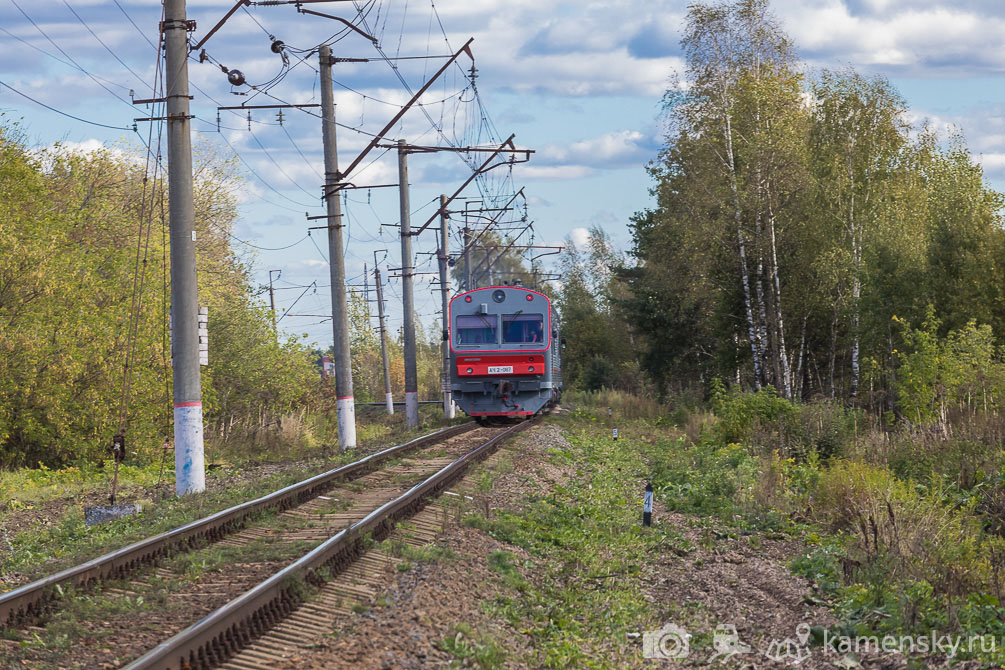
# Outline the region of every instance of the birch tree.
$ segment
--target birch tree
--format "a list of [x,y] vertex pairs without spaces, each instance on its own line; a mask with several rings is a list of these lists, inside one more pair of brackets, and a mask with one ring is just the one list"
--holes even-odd
[[849,395],[854,398],[858,392],[860,376],[861,304],[865,267],[863,261],[863,250],[882,223],[879,218],[884,189],[896,171],[901,152],[906,142],[905,105],[886,79],[880,77],[866,78],[851,70],[839,72],[824,71],[814,88],[815,106],[812,137],[816,176],[822,203],[832,222],[840,232],[841,242],[848,251],[851,264],[850,310],[851,376]]
[[669,142],[679,144],[687,136],[696,140],[692,148],[709,153],[717,165],[727,196],[716,205],[729,215],[735,241],[735,251],[748,341],[752,356],[754,388],[773,381],[787,397],[791,397],[791,373],[785,340],[783,282],[778,253],[780,209],[785,207],[801,172],[799,156],[802,108],[799,75],[794,71],[795,56],[787,37],[769,12],[767,0],[742,0],[738,2],[691,6],[682,44],[687,58],[686,91],[668,96],[674,133]]

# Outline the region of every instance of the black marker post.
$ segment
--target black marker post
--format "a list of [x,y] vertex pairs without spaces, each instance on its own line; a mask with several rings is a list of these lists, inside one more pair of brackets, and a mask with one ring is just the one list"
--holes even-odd
[[647,482],[644,499],[643,524],[645,526],[651,526],[651,522],[653,501],[653,488],[651,482]]

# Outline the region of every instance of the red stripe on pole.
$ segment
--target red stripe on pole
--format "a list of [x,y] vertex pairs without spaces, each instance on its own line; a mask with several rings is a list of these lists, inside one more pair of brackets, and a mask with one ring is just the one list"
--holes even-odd
[[348,396],[337,396],[337,400],[352,399],[355,397],[350,395]]
[[187,401],[189,402],[175,403],[174,406],[175,408],[192,407],[201,407],[202,404],[201,401]]

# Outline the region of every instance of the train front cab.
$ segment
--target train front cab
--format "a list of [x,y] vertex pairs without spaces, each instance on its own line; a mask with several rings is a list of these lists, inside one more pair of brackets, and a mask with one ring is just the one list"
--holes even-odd
[[550,301],[544,294],[520,287],[505,286],[475,289],[454,297],[450,304],[451,387],[456,404],[471,417],[531,416],[557,401],[560,392],[557,325],[552,317]]

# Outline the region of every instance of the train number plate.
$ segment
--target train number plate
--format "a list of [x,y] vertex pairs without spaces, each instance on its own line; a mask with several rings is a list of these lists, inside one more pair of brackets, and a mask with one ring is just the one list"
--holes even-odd
[[509,374],[513,372],[513,366],[488,366],[488,374]]

